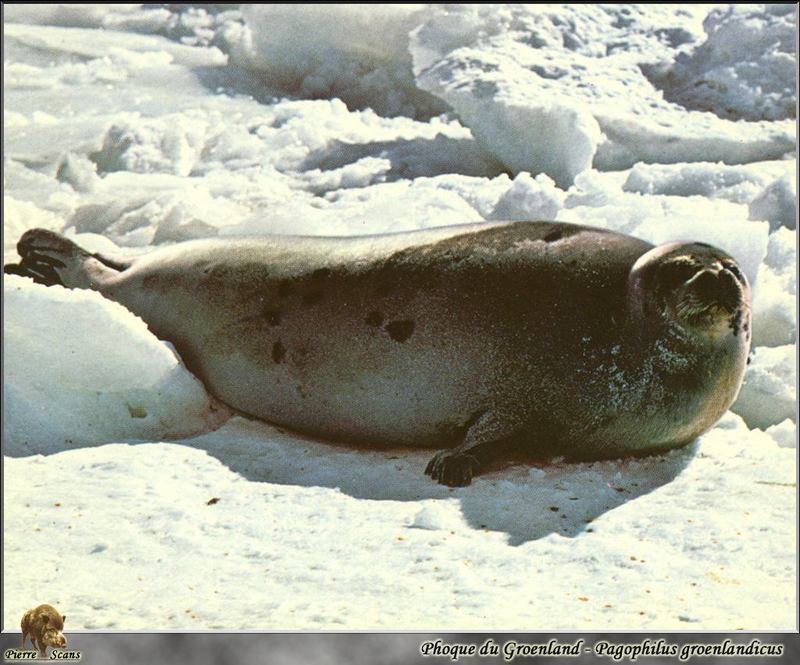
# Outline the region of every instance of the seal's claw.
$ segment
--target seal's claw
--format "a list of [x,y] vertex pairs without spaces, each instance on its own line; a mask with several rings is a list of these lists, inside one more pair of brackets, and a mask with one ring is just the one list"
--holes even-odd
[[6,264],[3,269],[4,274],[9,274],[32,278],[36,282],[46,286],[59,285],[64,285],[54,268],[55,264],[48,261],[42,261],[24,260],[18,264]]
[[432,458],[425,469],[425,473],[441,484],[447,485],[451,487],[458,487],[470,485],[473,477],[480,465],[478,458],[467,453],[461,453],[445,450],[438,453]]

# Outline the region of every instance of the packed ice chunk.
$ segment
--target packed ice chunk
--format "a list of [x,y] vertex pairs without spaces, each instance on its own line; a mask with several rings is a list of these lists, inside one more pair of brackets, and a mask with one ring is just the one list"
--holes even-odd
[[794,421],[796,409],[796,375],[797,349],[794,344],[777,347],[757,347],[754,351],[739,396],[731,409],[744,418],[749,427],[764,429],[782,422],[787,419]]
[[758,270],[758,284],[754,294],[753,305],[753,345],[775,346],[796,343],[797,339],[796,317],[797,242],[796,231],[782,228],[770,235],[766,255]]
[[156,440],[186,436],[208,430],[218,424],[221,414],[198,380],[187,371],[173,351],[150,332],[145,323],[121,306],[91,291],[41,286],[26,278],[4,276],[4,309],[5,357],[3,433],[6,453],[14,455],[45,453],[109,441],[139,439]]
[[650,164],[638,163],[631,169],[623,186],[624,191],[635,192],[642,194],[658,194],[682,196],[699,196],[724,199],[736,203],[748,203],[750,219],[770,222],[772,231],[783,225],[793,230],[796,226],[797,189],[796,184],[796,163],[791,159],[738,165],[702,162],[690,164]]
[[787,419],[776,425],[772,425],[765,431],[777,442],[779,446],[786,448],[797,448],[797,425],[792,419]]
[[528,173],[523,172],[516,176],[511,186],[500,198],[490,216],[491,219],[502,220],[534,221],[543,220],[554,220],[558,212],[562,208],[566,193],[557,188],[552,179],[543,174],[538,175],[535,179]]
[[713,9],[703,23],[708,39],[690,53],[680,54],[672,65],[653,76],[654,82],[663,90],[665,98],[688,109],[710,111],[723,118],[753,120],[777,120],[795,117],[796,97],[796,59],[797,11],[791,4],[731,4]]
[[[64,220],[57,215],[47,210],[43,210],[36,205],[27,201],[20,201],[9,195],[3,195],[3,230],[4,252],[7,258],[16,256],[14,249],[19,238],[26,230],[37,227],[53,230],[60,230],[64,224]],[[11,256],[8,252],[12,252]]]
[[416,87],[411,70],[411,58],[408,51],[409,32],[419,24],[424,5],[312,4],[270,4],[242,6],[247,33],[235,36],[237,47],[230,51],[233,63],[256,73],[270,86],[303,98],[339,97],[352,109],[372,108],[381,114],[391,116],[430,117],[447,109],[445,104]]
[[89,156],[96,165],[98,172],[129,171],[141,173],[156,172],[172,173],[176,175],[189,175],[202,154],[206,141],[208,125],[204,118],[195,114],[181,114],[160,120],[144,120],[136,118],[124,123],[114,124],[108,129],[100,149]]
[[791,176],[794,172],[794,162],[790,160],[776,160],[738,165],[729,165],[719,162],[704,162],[665,164],[654,164],[638,163],[631,168],[623,185],[623,191],[645,194],[654,194],[684,196],[702,196],[710,198],[722,198],[735,203],[749,203],[764,191],[767,186],[776,179]]
[[411,45],[417,84],[450,104],[487,150],[513,171],[545,172],[564,188],[589,165],[602,170],[626,169],[639,161],[654,163],[721,161],[731,164],[780,158],[794,149],[796,131],[793,122],[731,122],[708,112],[692,111],[667,101],[643,72],[664,59],[674,58],[698,37],[687,26],[686,15],[674,10],[672,31],[664,28],[665,8],[592,7],[534,6],[511,6],[500,11],[448,6],[438,8],[430,19],[413,34]]
[[772,230],[783,226],[794,230],[797,226],[797,186],[796,173],[784,175],[776,179],[751,201],[749,207],[751,219],[769,220]]

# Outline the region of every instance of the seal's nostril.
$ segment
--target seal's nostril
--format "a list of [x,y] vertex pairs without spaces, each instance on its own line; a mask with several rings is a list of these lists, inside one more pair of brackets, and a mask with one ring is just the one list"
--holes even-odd
[[720,281],[727,286],[730,285],[737,285],[738,281],[735,275],[731,271],[724,269],[720,272],[719,277]]
[[689,284],[700,292],[707,292],[712,289],[714,289],[718,282],[718,278],[716,274],[710,270],[703,270],[687,283]]

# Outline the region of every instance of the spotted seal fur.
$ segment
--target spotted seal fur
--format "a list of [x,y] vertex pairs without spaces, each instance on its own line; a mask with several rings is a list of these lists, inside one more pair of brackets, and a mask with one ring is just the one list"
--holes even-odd
[[246,414],[328,440],[380,446],[439,447],[425,472],[446,485],[465,485],[494,462],[522,454],[583,460],[655,452],[684,445],[712,426],[735,400],[744,373],[750,342],[750,292],[747,280],[730,255],[703,243],[674,243],[656,247],[636,238],[586,226],[549,222],[475,224],[390,235],[343,238],[270,236],[257,238],[197,240],[159,249],[132,261],[88,253],[63,236],[39,229],[26,232],[19,242],[20,263],[6,266],[6,272],[27,275],[44,283],[94,289],[140,316],[158,337],[171,341],[185,362],[217,398]]

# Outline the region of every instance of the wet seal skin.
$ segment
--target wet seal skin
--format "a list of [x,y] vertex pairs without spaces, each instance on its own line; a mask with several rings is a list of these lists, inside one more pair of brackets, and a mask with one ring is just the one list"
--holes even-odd
[[17,246],[22,260],[4,270],[48,284],[94,289],[140,316],[157,336],[172,342],[188,366],[220,401],[252,416],[327,440],[378,447],[403,446],[440,448],[425,470],[435,481],[452,486],[468,485],[474,476],[510,456],[545,459],[556,454],[575,461],[648,454],[684,445],[714,425],[736,397],[743,378],[751,337],[750,290],[746,277],[728,254],[704,243],[671,243],[655,247],[642,240],[587,226],[550,222],[491,222],[388,235],[345,238],[278,236],[244,239],[192,241],[156,250],[133,261],[89,253],[54,232],[38,229],[25,232]]

